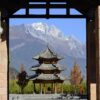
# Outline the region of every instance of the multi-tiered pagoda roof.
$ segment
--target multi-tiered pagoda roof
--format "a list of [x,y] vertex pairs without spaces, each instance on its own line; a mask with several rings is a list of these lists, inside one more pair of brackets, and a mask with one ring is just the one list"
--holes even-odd
[[60,73],[62,71],[61,66],[60,64],[57,64],[58,60],[63,59],[60,57],[54,52],[49,48],[46,49],[46,50],[42,52],[38,55],[32,58],[39,61],[39,64],[36,65],[31,67],[31,70],[36,72],[35,75],[31,76],[29,79],[35,82],[46,82],[44,83],[53,82],[58,82],[62,83],[64,81],[64,77],[61,76]]
[[40,70],[62,70],[60,64],[39,64],[35,66],[32,66],[31,70],[33,71]]
[[42,52],[38,55],[32,58],[38,60],[41,58],[44,59],[54,59],[54,58],[59,60],[63,58],[59,56],[48,47],[47,49]]

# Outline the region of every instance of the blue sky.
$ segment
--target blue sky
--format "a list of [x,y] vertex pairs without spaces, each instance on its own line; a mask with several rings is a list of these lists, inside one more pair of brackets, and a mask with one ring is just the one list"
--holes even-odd
[[[63,18],[65,19],[61,18],[62,19],[58,18],[60,19],[56,18],[58,19],[42,19],[44,18],[39,19],[33,18],[34,19],[30,18],[32,19],[27,18],[25,19],[26,18],[22,19],[17,18],[19,19],[17,19],[13,18],[15,19],[10,19],[10,26],[14,25],[25,24],[40,22],[46,23],[50,25],[54,25],[61,30],[64,34],[64,35],[69,36],[70,36],[70,35],[75,37],[81,41],[81,42],[85,43],[86,41],[86,20],[84,19],[73,19],[65,18],[67,19]],[[80,14],[80,13],[73,9],[71,10],[71,14]],[[15,14],[24,14],[24,9],[22,12],[20,9],[20,11]],[[56,13],[60,12],[59,13],[61,12],[62,14],[63,11],[58,10],[60,11],[56,12]],[[55,14],[54,8],[53,11],[50,13],[53,13],[54,12]],[[40,14],[40,11],[39,12]]]

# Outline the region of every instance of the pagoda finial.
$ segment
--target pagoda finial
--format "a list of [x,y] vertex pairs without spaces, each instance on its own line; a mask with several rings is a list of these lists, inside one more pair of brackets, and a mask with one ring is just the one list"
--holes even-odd
[[48,42],[47,44],[47,48],[50,49],[49,47],[50,47]]
[[47,49],[51,52],[53,53],[50,47],[50,45],[51,44],[47,43]]

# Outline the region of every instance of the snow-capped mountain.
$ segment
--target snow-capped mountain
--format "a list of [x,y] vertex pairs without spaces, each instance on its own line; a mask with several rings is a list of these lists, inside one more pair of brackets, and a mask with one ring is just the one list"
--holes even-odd
[[[39,36],[43,35],[41,36],[45,35],[49,36],[47,35],[52,36],[58,38],[63,38],[63,34],[56,26],[52,25],[48,25],[45,23],[40,23],[42,22],[38,23],[34,23],[30,25],[26,25],[27,29],[27,32],[31,33],[31,35],[35,36],[39,35]],[[33,32],[36,31],[38,32],[36,33],[40,32],[40,34],[37,34]]]
[[40,23],[26,24],[24,24],[16,26],[12,26],[10,29],[10,31],[11,33],[16,32],[15,35],[14,33],[14,38],[16,33],[16,37],[19,37],[19,35],[22,39],[22,34],[18,34],[17,32],[20,31],[20,33],[24,32],[23,36],[25,39],[26,36],[24,35],[29,35],[29,34],[34,37],[39,38],[45,41],[48,41],[45,39],[49,37],[49,36],[61,39],[64,39],[64,35],[63,34],[56,26],[52,25],[48,25],[45,23],[41,23],[40,21]]
[[[47,25],[49,24],[39,22],[39,23],[28,24],[24,24],[16,26],[12,26],[10,29],[10,36],[11,34],[10,38],[19,38],[28,40],[32,40],[32,38],[36,38],[42,40],[48,44],[53,45],[51,46],[55,48],[55,49],[58,48],[60,45],[60,49],[64,49],[63,52],[64,50],[67,54],[67,55],[76,57],[85,58],[86,54],[85,50],[85,46],[82,43],[72,36],[67,36],[69,37],[64,36],[64,35],[56,26],[52,25]],[[54,47],[56,46],[56,48]],[[75,52],[77,53],[74,53]]]
[[[73,63],[76,59],[80,66],[82,66],[82,71],[84,72],[86,64],[86,59],[85,61],[86,55],[86,46],[79,41],[78,39],[73,36],[65,36],[56,26],[52,25],[48,25],[47,23],[43,23],[39,22],[40,23],[24,24],[12,26],[10,28],[10,47],[11,55],[13,58],[13,65],[18,66],[22,63],[23,63],[27,66],[29,66],[33,65],[33,62],[32,57],[36,55],[46,48],[47,45],[49,45],[51,49],[52,49],[60,55],[64,57],[65,59],[61,62],[66,68],[66,65],[70,67],[66,69],[69,70],[73,65]],[[29,69],[30,67],[26,68]]]

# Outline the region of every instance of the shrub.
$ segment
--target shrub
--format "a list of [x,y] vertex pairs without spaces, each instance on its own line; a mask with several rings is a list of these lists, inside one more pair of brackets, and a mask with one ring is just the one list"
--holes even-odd
[[20,87],[16,84],[16,80],[9,80],[9,93],[11,94],[15,94],[16,92],[16,94],[20,93]]

